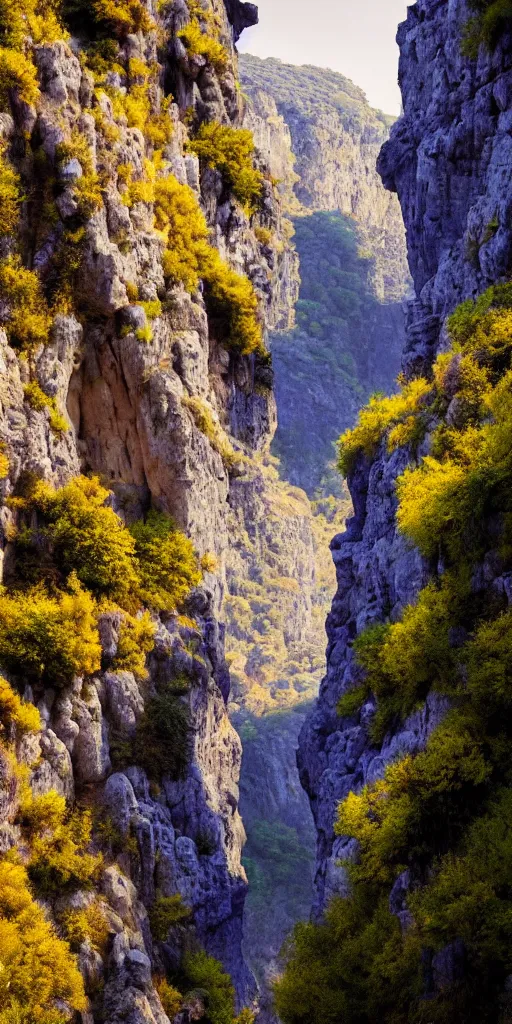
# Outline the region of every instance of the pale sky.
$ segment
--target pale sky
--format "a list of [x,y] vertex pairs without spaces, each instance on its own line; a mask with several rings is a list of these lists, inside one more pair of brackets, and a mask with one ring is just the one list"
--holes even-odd
[[263,57],[277,57],[290,64],[312,64],[341,72],[365,91],[371,104],[389,114],[399,114],[400,98],[397,82],[398,50],[395,41],[397,25],[406,15],[407,0],[309,0],[255,0],[259,8],[260,25],[245,30],[238,44],[239,49]]

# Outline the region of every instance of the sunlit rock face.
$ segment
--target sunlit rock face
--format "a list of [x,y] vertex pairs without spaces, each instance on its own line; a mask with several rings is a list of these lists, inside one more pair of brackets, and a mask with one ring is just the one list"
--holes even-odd
[[[16,503],[6,504],[27,479],[39,478],[58,488],[79,474],[99,474],[112,493],[111,504],[128,526],[152,507],[170,515],[206,560],[202,585],[192,593],[183,615],[161,615],[145,681],[112,667],[120,641],[117,616],[105,613],[100,624],[101,670],[61,688],[25,692],[39,704],[42,734],[18,756],[35,767],[31,784],[38,795],[53,789],[70,799],[84,800],[114,836],[116,852],[97,885],[107,908],[108,946],[103,955],[83,943],[78,954],[90,1001],[83,1023],[167,1024],[154,979],[178,968],[185,949],[197,946],[216,958],[231,975],[239,1006],[250,1004],[256,987],[242,955],[242,921],[247,882],[240,858],[245,836],[238,808],[241,743],[226,714],[230,683],[224,648],[223,605],[227,571],[265,485],[255,454],[267,451],[277,423],[271,371],[267,358],[230,350],[200,286],[187,290],[164,273],[164,241],[157,231],[151,189],[127,199],[126,180],[145,184],[156,146],[147,133],[147,118],[168,113],[158,172],[188,186],[205,215],[212,242],[230,267],[251,280],[264,332],[289,319],[295,298],[294,259],[282,234],[282,208],[263,157],[256,151],[254,160],[263,173],[259,215],[250,219],[216,170],[202,166],[187,146],[194,118],[240,127],[244,104],[237,85],[236,38],[257,19],[256,6],[236,0],[208,0],[200,6],[223,47],[223,66],[216,69],[202,54],[189,54],[179,34],[190,22],[193,5],[175,0],[158,12],[149,1],[145,8],[159,27],[120,35],[118,63],[106,91],[99,89],[74,37],[34,47],[40,94],[34,106],[13,100],[12,114],[0,113],[0,132],[27,195],[38,194],[42,165],[56,193],[49,220],[26,217],[22,224],[23,250],[51,292],[56,272],[73,274],[73,293],[55,316],[47,345],[34,348],[29,361],[21,357],[0,329],[0,439],[9,470],[2,480],[1,537],[2,561],[8,573],[16,524]],[[189,765],[182,777],[155,785],[133,756],[130,745],[153,694],[185,673],[191,686],[179,697],[189,710]],[[135,126],[120,108],[127,66],[135,76],[151,66],[148,116]],[[149,915],[156,895],[180,897],[191,913],[162,940],[152,937]],[[15,792],[9,790],[0,802],[2,853],[17,841]],[[53,430],[48,405],[29,404],[25,390],[31,376],[65,418],[64,429]],[[94,209],[79,213],[75,185],[85,177],[87,159],[91,181],[102,183]],[[298,515],[295,531],[303,540],[305,562],[312,545],[307,516]],[[79,137],[88,155],[62,158],[62,146]],[[80,256],[70,268],[62,254],[62,243],[80,246]],[[257,226],[276,240],[272,248],[258,238]],[[307,616],[308,595],[297,609],[298,620]],[[88,894],[78,893],[72,908],[87,904]],[[228,526],[235,508],[239,534]],[[243,503],[238,497],[247,466]],[[10,313],[2,304],[2,325]]]

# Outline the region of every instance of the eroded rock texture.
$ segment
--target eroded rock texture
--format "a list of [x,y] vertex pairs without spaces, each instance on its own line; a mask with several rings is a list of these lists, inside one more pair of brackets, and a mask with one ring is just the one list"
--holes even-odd
[[[511,121],[508,109],[512,76],[510,40],[506,33],[491,55],[482,49],[476,62],[460,55],[461,30],[468,13],[462,1],[418,0],[399,29],[400,69],[404,114],[391,130],[391,137],[382,150],[379,166],[385,185],[397,191],[406,225],[410,267],[417,296],[409,305],[405,368],[428,372],[435,354],[445,344],[445,319],[460,301],[509,276],[512,239],[509,214],[512,195],[510,176]],[[385,763],[403,753],[420,749],[444,712],[443,703],[430,697],[422,711],[413,715],[399,731],[386,737],[380,749],[370,745],[365,725],[373,707],[370,702],[354,719],[340,719],[336,712],[337,700],[357,677],[351,641],[369,623],[396,619],[405,605],[414,602],[427,577],[427,565],[397,532],[395,482],[411,457],[402,449],[389,454],[382,448],[373,462],[361,461],[349,482],[355,510],[345,532],[331,542],[339,586],[328,621],[328,666],[317,706],[301,733],[299,757],[300,776],[310,798],[318,833],[315,911],[319,914],[333,892],[345,892],[345,874],[337,862],[354,852],[332,833],[336,804],[348,793],[381,776]],[[481,572],[481,590],[500,585],[490,563]]]
[[[153,978],[177,967],[191,937],[220,961],[233,978],[239,1005],[250,1004],[256,989],[241,952],[242,914],[247,885],[240,858],[245,835],[237,806],[241,744],[225,712],[230,680],[224,656],[224,627],[219,624],[230,544],[228,517],[235,506],[240,520],[252,514],[251,500],[239,502],[240,481],[255,452],[267,449],[276,425],[271,371],[263,357],[237,353],[225,345],[200,287],[190,291],[163,276],[163,239],[154,228],[154,209],[150,194],[136,191],[128,203],[121,183],[146,181],[154,147],[140,128],[130,126],[106,90],[98,90],[73,38],[34,48],[41,94],[35,106],[13,102],[13,116],[1,114],[0,129],[12,160],[36,195],[41,165],[59,185],[51,227],[27,219],[22,230],[33,250],[32,264],[46,286],[58,270],[64,280],[69,252],[59,246],[76,227],[77,201],[74,185],[87,174],[99,176],[102,195],[73,244],[80,244],[80,259],[74,264],[73,301],[55,318],[48,344],[21,359],[0,330],[0,436],[10,469],[1,484],[4,502],[30,476],[59,487],[81,472],[100,474],[112,491],[115,510],[130,524],[151,506],[170,514],[209,560],[202,587],[192,594],[185,623],[175,615],[161,616],[146,683],[110,668],[119,642],[119,623],[108,614],[100,624],[102,671],[60,690],[25,694],[38,702],[43,722],[39,762],[32,780],[34,792],[56,791],[88,802],[109,825],[120,852],[102,874],[101,893],[108,906],[109,942],[103,958],[84,942],[79,957],[90,1002],[82,1024],[106,1020],[113,1024],[163,1024],[167,1021]],[[176,0],[154,14],[166,41],[163,55],[154,30],[122,35],[119,59],[152,65],[151,114],[158,115],[171,89],[176,101],[168,106],[173,132],[162,147],[160,168],[192,189],[205,214],[214,244],[228,264],[254,284],[265,329],[290,318],[286,245],[270,248],[257,239],[256,227],[281,235],[281,206],[268,176],[264,176],[261,209],[252,223],[215,169],[203,168],[186,146],[190,117],[236,126],[242,122],[242,102],[236,86],[236,38],[258,16],[254,5],[217,0],[204,4],[227,59],[220,72],[201,54],[190,55],[178,32],[190,22],[193,5]],[[127,751],[145,709],[162,680],[171,681],[185,672],[193,683],[183,698],[191,713],[190,763],[185,777],[155,787]],[[147,918],[157,891],[164,896],[179,894],[192,915],[155,948]],[[31,376],[68,422],[68,429],[53,430],[49,404],[34,408],[24,390]],[[15,844],[14,794],[7,787],[0,804],[3,849]],[[8,566],[16,522],[16,506],[1,505],[2,557]],[[62,160],[62,144],[77,136],[86,140],[92,166],[86,170],[76,155]],[[110,86],[123,92],[119,72],[113,71]],[[260,485],[256,465],[250,478],[256,491]],[[33,763],[39,751],[30,750],[23,760]]]

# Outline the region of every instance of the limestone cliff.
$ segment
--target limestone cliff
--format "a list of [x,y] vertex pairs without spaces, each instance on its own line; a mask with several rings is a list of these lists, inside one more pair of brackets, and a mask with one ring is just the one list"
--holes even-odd
[[[383,189],[375,165],[380,148],[387,137],[393,119],[370,107],[362,90],[341,74],[311,66],[293,67],[273,58],[262,60],[246,53],[240,56],[241,81],[251,100],[255,116],[261,123],[255,134],[267,139],[266,151],[273,174],[291,185],[293,181],[286,153],[289,132],[295,175],[295,209],[334,211],[353,217],[360,227],[362,244],[374,257],[374,292],[381,301],[400,301],[408,275],[402,218],[397,200]],[[280,123],[281,118],[287,127],[283,133]]]
[[377,157],[393,119],[370,107],[361,89],[339,74],[315,67],[292,67],[274,59],[261,60],[243,53],[240,66],[243,86],[250,100],[245,117],[270,165],[295,231],[294,241],[300,263],[301,286],[295,324],[279,324],[280,333],[271,335],[278,405],[280,412],[274,450],[282,462],[283,474],[294,484],[306,489],[311,498],[320,487],[326,494],[335,486],[329,466],[333,459],[333,442],[353,423],[357,410],[373,391],[393,389],[404,341],[402,301],[408,286],[404,229],[398,201],[384,189],[376,169]]
[[[76,999],[84,1024],[102,1020],[165,1024],[183,1005],[159,997],[156,979],[180,976],[184,952],[203,948],[231,974],[240,1006],[251,1001],[255,987],[240,950],[246,879],[240,860],[244,832],[237,806],[241,745],[225,711],[230,686],[220,616],[230,558],[229,515],[255,451],[266,449],[276,424],[271,372],[263,344],[236,342],[236,332],[272,328],[289,318],[286,245],[270,247],[258,238],[281,237],[281,206],[262,159],[257,167],[258,201],[250,212],[235,197],[226,172],[199,161],[190,142],[204,123],[239,128],[243,105],[237,90],[235,39],[257,16],[252,4],[174,0],[157,8],[136,3],[124,9],[98,5],[87,17],[65,9],[70,32],[56,22],[33,22],[36,39],[11,50],[0,120],[9,197],[19,211],[3,229],[1,331],[2,547],[6,585],[19,571],[23,515],[38,480],[58,489],[80,474],[99,474],[111,493],[109,504],[128,527],[155,509],[191,538],[203,567],[203,580],[179,609],[151,610],[155,635],[145,671],[122,669],[125,613],[106,608],[98,621],[102,655],[93,655],[94,671],[70,674],[53,687],[42,669],[14,669],[9,678],[39,709],[43,729],[30,747],[17,745],[18,761],[31,767],[33,793],[56,792],[94,811],[93,845],[104,857],[98,883],[108,933],[100,951],[85,934],[76,940],[87,996],[86,1008]],[[187,767],[157,778],[136,756],[142,724],[163,698],[171,700],[179,722],[187,721]],[[10,769],[2,773],[2,852],[19,842],[16,784]],[[88,907],[95,892],[80,886],[47,903],[51,921]],[[155,932],[152,911],[167,899],[186,909]],[[46,558],[43,528],[34,511],[29,546],[36,559]],[[204,996],[181,1016],[202,1015]],[[257,469],[246,489],[258,488]],[[69,1006],[54,1009],[67,1020]]]
[[[489,285],[509,277],[512,237],[508,215],[512,196],[508,171],[511,140],[509,103],[512,78],[510,37],[506,29],[491,52],[482,47],[476,60],[461,56],[461,35],[468,13],[462,1],[418,0],[399,29],[400,75],[404,110],[380,156],[379,168],[386,186],[397,191],[406,225],[410,267],[417,296],[409,305],[405,362],[407,373],[429,373],[435,354],[447,347],[446,318],[461,300],[477,296]],[[432,692],[423,707],[386,735],[382,744],[371,743],[367,730],[376,710],[372,698],[352,717],[340,717],[337,712],[338,698],[361,679],[361,669],[354,663],[353,640],[367,625],[398,620],[407,605],[414,604],[423,585],[444,566],[425,559],[397,529],[395,481],[413,459],[429,453],[429,434],[413,455],[409,446],[389,452],[384,442],[373,459],[360,458],[348,479],[355,509],[346,531],[331,542],[339,586],[327,624],[329,642],[327,674],[321,686],[319,701],[303,730],[300,741],[299,763],[302,781],[310,797],[318,833],[315,911],[320,914],[332,893],[346,893],[346,875],[339,861],[356,856],[357,843],[334,835],[333,822],[339,800],[382,777],[385,766],[401,755],[418,752],[447,710],[447,700]],[[490,593],[504,595],[503,565],[486,554],[484,569],[474,570],[472,601],[488,600]],[[404,914],[407,880],[404,876],[393,891],[392,912]],[[443,965],[457,978],[454,948],[434,963],[434,972]],[[492,523],[485,544],[493,546]]]

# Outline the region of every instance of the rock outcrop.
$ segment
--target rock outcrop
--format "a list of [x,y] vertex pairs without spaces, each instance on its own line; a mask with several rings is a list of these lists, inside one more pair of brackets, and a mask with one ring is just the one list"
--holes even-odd
[[[460,40],[468,9],[462,1],[418,0],[399,29],[400,73],[404,111],[382,151],[379,166],[386,186],[397,190],[406,226],[410,266],[417,297],[409,304],[405,370],[428,372],[435,354],[445,346],[445,320],[461,300],[478,295],[488,286],[509,277],[512,239],[509,217],[512,190],[508,173],[511,133],[508,99],[512,81],[511,46],[507,31],[491,54],[482,48],[476,61],[461,55]],[[410,460],[409,450],[399,449],[390,454],[382,445],[375,460],[361,460],[350,480],[355,515],[331,544],[339,585],[328,621],[328,665],[317,705],[301,733],[299,757],[300,776],[309,795],[318,833],[315,910],[319,915],[333,892],[345,893],[345,873],[339,863],[353,852],[343,839],[334,837],[333,823],[337,803],[350,792],[381,777],[385,765],[400,754],[420,750],[447,707],[440,697],[429,696],[426,705],[376,747],[370,743],[366,726],[374,708],[371,700],[354,719],[341,719],[336,712],[337,700],[359,678],[352,651],[353,638],[369,624],[397,619],[406,605],[414,602],[428,575],[428,565],[397,531],[395,481]],[[493,572],[489,565],[484,587],[493,586]],[[418,455],[428,452],[428,438]]]
[[[106,834],[110,860],[101,877],[100,892],[107,908],[108,946],[103,957],[82,942],[79,953],[89,1004],[82,1021],[164,1024],[167,1020],[154,978],[178,970],[185,949],[202,947],[231,974],[239,1006],[250,1004],[256,988],[241,951],[243,905],[248,885],[240,857],[245,836],[237,805],[241,744],[226,714],[229,684],[220,619],[230,556],[229,516],[240,506],[240,490],[259,492],[260,482],[253,454],[267,449],[276,425],[271,370],[263,349],[246,355],[230,343],[223,317],[192,273],[192,285],[165,269],[165,203],[158,208],[154,181],[189,187],[185,220],[192,235],[191,210],[203,210],[212,241],[227,265],[252,284],[264,330],[289,321],[294,258],[283,243],[271,249],[254,230],[282,237],[281,205],[261,158],[261,203],[251,220],[218,171],[201,164],[188,145],[190,120],[240,127],[243,105],[236,87],[236,38],[258,18],[255,6],[237,1],[197,4],[174,0],[159,11],[136,4],[140,25],[110,33],[117,58],[110,70],[108,40],[90,48],[92,72],[81,41],[60,39],[33,48],[40,93],[31,105],[12,92],[11,112],[0,116],[5,149],[31,197],[22,214],[21,251],[55,307],[46,344],[32,344],[29,360],[19,353],[10,333],[11,306],[2,300],[0,420],[3,465],[1,522],[3,564],[12,569],[17,517],[24,486],[38,478],[57,488],[79,474],[100,474],[112,492],[111,505],[128,525],[153,508],[170,515],[204,558],[204,583],[189,596],[185,619],[174,614],[156,616],[157,632],[145,680],[111,666],[120,643],[119,622],[110,612],[99,621],[103,670],[58,689],[26,690],[26,697],[37,699],[42,721],[33,792],[55,791],[93,806],[103,822],[94,838],[99,844]],[[184,676],[190,683],[177,698],[187,709],[190,729],[187,772],[154,785],[133,754],[132,740],[158,688]],[[188,913],[162,940],[152,938],[148,915],[157,896],[180,898]],[[13,845],[14,795],[2,792],[2,851]],[[214,35],[217,64],[202,39]],[[194,45],[183,42],[187,25],[195,33]],[[170,239],[171,259],[179,243]],[[170,214],[174,230],[180,211]],[[11,251],[3,240],[2,259]]]

